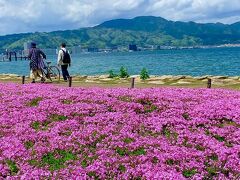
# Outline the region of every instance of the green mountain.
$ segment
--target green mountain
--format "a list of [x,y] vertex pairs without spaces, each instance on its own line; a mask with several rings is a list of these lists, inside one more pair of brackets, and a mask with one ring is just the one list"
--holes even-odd
[[57,31],[47,33],[43,32],[7,35],[8,36],[0,36],[0,49],[23,49],[23,43],[29,41],[34,41],[38,43],[39,47],[44,48],[56,48],[60,43],[64,41],[70,46],[95,47],[102,48],[116,46],[127,46],[130,44],[136,44],[140,46],[149,46],[153,45],[166,46],[184,46],[207,45],[215,45],[229,43],[233,44],[240,43],[240,22],[229,25],[218,23],[210,23],[204,24],[192,22],[169,21],[160,17],[146,16],[138,17],[132,19],[118,19],[105,22],[95,27],[87,28],[83,28],[75,30]]
[[210,23],[204,24],[192,22],[181,22],[179,21],[175,22],[166,20],[162,18],[149,16],[143,17],[137,17],[133,19],[122,19],[107,21],[97,27],[118,29],[125,30],[142,31],[146,32],[161,33],[168,35],[178,40],[182,39],[187,36],[188,37],[193,37],[199,39],[202,44],[207,45],[219,44],[230,43],[240,43],[240,22],[231,25],[227,25],[219,23]]

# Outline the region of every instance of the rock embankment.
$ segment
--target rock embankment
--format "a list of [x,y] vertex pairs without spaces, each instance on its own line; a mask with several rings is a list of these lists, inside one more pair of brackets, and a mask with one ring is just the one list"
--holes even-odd
[[202,84],[200,83],[206,84],[209,78],[210,79],[212,80],[212,84],[219,85],[231,85],[240,84],[240,77],[238,76],[233,77],[223,76],[212,76],[210,75],[193,77],[191,76],[183,76],[185,75],[179,76],[166,75],[160,76],[150,76],[150,78],[146,80],[142,80],[141,81],[140,76],[133,76],[127,79],[115,78],[110,78],[109,79],[107,75],[102,75],[98,76],[74,76],[74,80],[77,81],[77,80],[81,81],[90,82],[99,82],[97,83],[105,82],[105,83],[109,82],[116,83],[123,82],[127,82],[133,77],[135,77],[135,82],[138,83],[142,84],[169,85],[187,85]]
[[[165,86],[163,85],[170,86],[203,86],[207,83],[208,79],[211,79],[213,85],[221,87],[222,86],[235,86],[239,85],[240,87],[240,76],[228,77],[230,76],[214,76],[210,75],[191,77],[193,76],[177,75],[179,76],[168,75],[158,76],[156,75],[150,76],[150,78],[146,80],[142,80],[141,81],[140,76],[132,76],[126,79],[124,78],[108,78],[108,75],[85,76],[78,75],[74,75],[73,78],[73,82],[76,82],[88,84],[115,84],[128,83],[130,82],[132,77],[136,78],[135,79],[136,84],[160,86]],[[11,82],[20,81],[22,77],[22,76],[14,74],[0,74],[0,81],[5,82]],[[27,82],[29,78],[30,77],[26,77]]]

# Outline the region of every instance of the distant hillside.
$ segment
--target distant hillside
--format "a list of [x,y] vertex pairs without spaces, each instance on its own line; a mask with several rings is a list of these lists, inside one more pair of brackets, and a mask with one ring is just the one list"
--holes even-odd
[[158,17],[147,16],[143,17],[137,17],[133,19],[120,19],[108,21],[103,23],[96,27],[109,28],[125,30],[128,30],[161,33],[172,36],[176,39],[182,39],[186,36],[194,37],[201,40],[202,43],[206,45],[218,44],[229,43],[240,43],[240,22],[231,25],[227,25],[219,23],[211,23],[203,24],[192,22],[184,22],[176,21],[178,22],[169,21],[165,19]]
[[210,45],[230,43],[234,44],[236,43],[240,43],[240,22],[229,25],[218,23],[213,23],[203,24],[192,22],[169,21],[160,17],[146,16],[141,17],[137,17],[133,19],[118,19],[105,22],[95,27],[89,28],[85,28],[74,30],[60,31],[56,31],[48,33],[36,33],[16,34],[4,36],[0,36],[0,49],[4,49],[8,48],[13,49],[23,49],[23,43],[27,41],[35,41],[43,48],[55,48],[63,41],[67,41],[69,46],[76,46],[80,45],[84,47],[97,47],[102,48],[114,46],[126,46],[131,43],[143,46],[153,45],[180,46]]

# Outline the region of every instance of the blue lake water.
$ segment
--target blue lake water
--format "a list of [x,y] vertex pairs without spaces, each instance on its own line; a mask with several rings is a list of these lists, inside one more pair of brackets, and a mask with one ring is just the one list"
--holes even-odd
[[[72,65],[69,70],[71,74],[78,75],[89,75],[108,74],[109,70],[114,70],[115,73],[118,73],[121,66],[126,67],[131,75],[139,74],[142,68],[146,67],[151,75],[189,75],[193,76],[210,75],[217,75],[236,76],[240,75],[240,48],[217,48],[215,49],[196,49],[174,50],[145,51],[143,52],[128,52],[106,53],[79,54],[72,57]],[[29,61],[13,61],[11,62],[0,62],[0,73],[7,73],[23,75],[29,75]],[[48,60],[56,64],[57,56],[48,56]]]

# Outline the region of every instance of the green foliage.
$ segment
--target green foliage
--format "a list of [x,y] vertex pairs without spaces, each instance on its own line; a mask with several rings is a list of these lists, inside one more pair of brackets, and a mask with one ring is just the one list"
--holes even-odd
[[[92,162],[98,158],[99,157],[95,155],[91,157],[86,154],[83,155],[83,161],[82,159],[81,164],[82,168],[86,168],[87,167],[91,164],[94,163]],[[89,150],[91,151],[93,149],[90,148]]]
[[38,97],[31,100],[31,101],[27,103],[27,106],[31,107],[35,107],[39,105],[39,102],[44,98],[40,97]]
[[179,161],[171,159],[167,159],[166,162],[167,165],[171,166],[179,164]]
[[226,142],[225,140],[224,145],[230,148],[234,146],[233,145],[231,142],[227,141]]
[[69,118],[63,115],[53,114],[52,114],[50,115],[49,115],[48,119],[42,122],[36,121],[32,122],[30,125],[30,127],[37,131],[42,130],[47,130],[49,125],[50,124],[54,122],[64,121],[68,119]]
[[206,131],[205,129],[205,134],[208,136],[212,135],[211,134],[211,132],[207,129]]
[[137,102],[143,105],[152,105],[153,103],[151,100],[147,99],[138,99]]
[[171,132],[167,126],[165,125],[164,125],[161,132],[163,136],[167,137],[168,138],[172,137],[171,136]]
[[145,147],[142,147],[138,148],[130,153],[130,154],[134,156],[145,155],[146,153],[145,149],[143,148]]
[[71,130],[67,130],[65,131],[57,133],[61,136],[69,136],[73,133],[72,132]]
[[119,74],[120,78],[128,78],[129,76],[129,75],[126,68],[122,66],[120,69],[120,76]]
[[114,110],[112,106],[108,106],[107,108],[108,112],[116,112],[116,110]]
[[126,171],[126,167],[124,165],[120,164],[118,168],[119,171],[124,172]]
[[123,139],[123,143],[124,142],[128,144],[132,143],[133,141],[134,143],[134,139],[132,138],[127,138]]
[[158,107],[152,104],[153,105],[145,105],[144,108],[144,113],[151,113],[156,110],[158,109]]
[[41,127],[43,127],[40,129],[44,130],[42,129],[47,129],[47,128],[49,125],[50,124],[54,121],[49,120],[45,120],[45,121],[41,123]]
[[130,96],[124,95],[126,96],[120,96],[119,95],[118,100],[125,102],[132,102],[132,97]]
[[85,168],[88,166],[88,163],[86,159],[85,159],[81,161],[81,165],[84,169]]
[[207,171],[210,177],[217,175],[218,169],[216,167],[210,166],[211,167],[207,167]]
[[60,121],[64,121],[68,119],[69,118],[63,115],[53,114],[52,113],[49,117],[51,121],[57,122]]
[[146,151],[144,147],[140,147],[132,151],[130,151],[126,148],[117,147],[116,149],[116,153],[120,155],[120,156],[124,156],[128,155],[133,156],[145,155],[146,153]]
[[150,78],[149,74],[146,68],[143,68],[140,73],[140,79],[145,80]]
[[26,141],[24,144],[25,148],[28,149],[32,148],[34,146],[34,142],[32,141]]
[[200,151],[205,151],[206,148],[205,147],[200,145],[196,145],[195,148]]
[[178,133],[173,131],[171,131],[169,127],[166,126],[168,125],[165,125],[162,127],[161,134],[167,138],[167,139],[173,141],[171,142],[175,142],[178,138]]
[[213,154],[210,156],[208,158],[214,161],[218,161],[218,155],[214,153],[215,154]]
[[28,163],[32,166],[36,166],[34,167],[40,166],[39,162],[37,160],[33,159],[29,160],[28,159]]
[[129,152],[126,148],[122,148],[118,147],[116,149],[116,153],[120,155],[120,156],[124,156],[128,154]]
[[189,178],[196,174],[197,172],[197,170],[193,168],[194,169],[187,169],[183,170],[183,171],[182,173],[184,177]]
[[72,104],[72,100],[68,100],[66,99],[61,101],[63,102],[61,103],[66,104]]
[[41,125],[41,123],[37,121],[33,122],[32,122],[30,126],[32,126],[30,127],[36,130],[39,130]]
[[190,120],[191,119],[189,114],[186,112],[182,114],[182,117],[186,120]]
[[97,138],[96,137],[97,133],[94,137],[95,132],[93,132],[93,137],[96,138],[95,140],[93,141],[88,144],[87,145],[88,148],[90,149],[94,149],[94,151],[97,147],[97,144],[102,142],[107,136],[108,135],[102,134],[98,137]]
[[156,164],[160,161],[159,160],[158,158],[154,156],[151,162],[154,164]]
[[113,72],[115,71],[111,70],[110,69],[108,78],[114,78],[119,76]]
[[55,158],[53,153],[48,153],[42,157],[42,162],[47,165],[49,166],[49,170],[53,171],[58,170],[62,168],[64,168],[64,163],[63,159],[57,159]]
[[156,105],[154,105],[152,101],[148,99],[139,99],[135,102],[142,104],[140,105],[143,105],[143,111],[140,109],[136,109],[136,113],[140,113],[138,114],[145,113],[151,113],[159,109],[158,108]]
[[224,142],[225,140],[225,138],[221,136],[217,135],[212,136],[217,140],[221,142]]
[[6,160],[6,162],[10,170],[10,174],[12,175],[16,175],[18,173],[19,169],[17,166],[17,165],[14,161],[10,160]]
[[99,180],[100,179],[96,172],[95,171],[91,171],[87,173],[87,175],[95,180]]
[[72,152],[64,150],[54,150],[56,151],[47,153],[42,157],[41,162],[44,166],[48,166],[50,171],[53,171],[61,169],[65,167],[65,162],[72,160],[76,160],[78,158]]
[[188,142],[188,138],[184,138],[183,145],[184,146],[188,148],[192,148],[194,146]]

